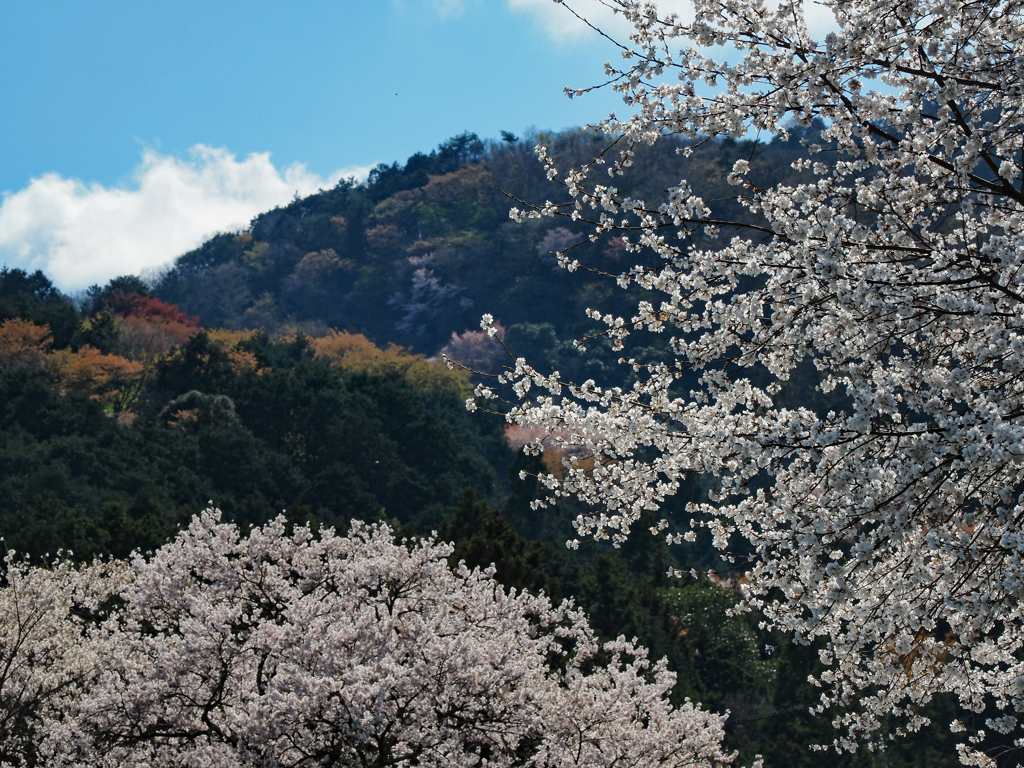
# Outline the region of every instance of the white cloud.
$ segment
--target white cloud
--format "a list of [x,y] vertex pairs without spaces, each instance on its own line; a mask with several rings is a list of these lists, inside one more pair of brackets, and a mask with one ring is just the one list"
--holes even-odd
[[819,2],[809,2],[805,1],[804,10],[806,23],[812,36],[822,40],[829,32],[839,32],[839,27],[831,9]]
[[146,150],[129,186],[113,187],[84,183],[52,173],[32,180],[26,188],[14,193],[5,193],[0,208],[0,264],[29,270],[42,269],[62,290],[76,290],[124,274],[134,274],[166,263],[197,245],[215,232],[244,228],[255,214],[289,202],[295,194],[304,196],[334,185],[343,176],[365,177],[370,167],[344,169],[324,179],[298,163],[280,171],[271,164],[269,153],[255,153],[239,161],[228,150],[196,145],[185,160]]
[[430,0],[429,5],[441,18],[456,17],[461,15],[465,9],[465,4],[464,0]]
[[[574,42],[592,39],[597,35],[594,31],[570,12],[569,8],[614,39],[628,45],[628,37],[633,28],[621,14],[615,14],[598,0],[567,0],[565,5],[549,0],[508,0],[509,7],[514,11],[533,15],[536,24],[557,42]],[[692,19],[692,7],[687,0],[661,0],[657,3],[660,14],[674,13],[685,19]]]
[[[552,0],[508,0],[508,5],[513,11],[533,15],[535,23],[556,42],[576,42],[595,38],[596,33],[571,13],[567,6],[618,42],[628,45],[628,36],[634,30],[621,14],[615,14],[598,0],[566,0],[565,6]],[[812,35],[823,37],[826,32],[836,29],[834,18],[830,10],[819,2],[805,1],[805,15]],[[676,14],[686,22],[693,18],[692,6],[689,0],[657,0],[660,15]]]
[[[440,19],[457,18],[464,13],[470,0],[415,0],[412,8],[425,8],[430,13],[436,14]],[[405,0],[391,0],[391,5],[398,13],[406,15],[411,12],[409,2]],[[471,0],[476,3],[480,0]]]

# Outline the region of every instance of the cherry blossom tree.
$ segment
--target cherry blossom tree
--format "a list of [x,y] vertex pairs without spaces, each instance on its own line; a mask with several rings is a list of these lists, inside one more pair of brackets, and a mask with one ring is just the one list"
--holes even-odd
[[[119,603],[93,624],[102,638],[69,655],[65,635],[84,635],[65,598],[52,597],[46,569],[13,569],[0,600],[25,595],[25,579],[36,587],[35,603],[2,615],[2,632],[19,631],[19,616],[36,616],[37,646],[45,647],[44,634],[58,650],[42,658],[12,646],[17,665],[53,689],[76,677],[86,655],[90,676],[69,695],[52,702],[34,725],[34,737],[50,744],[46,765],[105,766],[479,766],[723,766],[732,760],[721,749],[724,718],[688,702],[676,709],[666,700],[675,676],[631,642],[598,643],[582,615],[567,603],[553,607],[545,597],[505,591],[488,572],[448,567],[452,546],[429,541],[395,543],[388,527],[353,523],[349,536],[288,527],[281,518],[244,536],[209,510],[151,557],[136,556],[128,568],[119,568]],[[92,578],[92,571],[76,572],[61,565],[55,584]],[[32,762],[3,757],[13,766]]]
[[[801,0],[693,0],[694,20],[683,21],[642,0],[603,0],[636,29],[620,46],[623,62],[604,65],[609,85],[622,95],[630,115],[595,124],[612,146],[586,166],[565,170],[539,145],[538,156],[572,202],[520,206],[512,218],[566,216],[592,225],[592,236],[620,237],[638,265],[612,278],[650,292],[631,318],[591,311],[639,379],[631,388],[565,381],[516,359],[500,380],[515,391],[508,420],[542,435],[529,449],[564,441],[567,472],[546,477],[551,500],[568,493],[590,505],[575,523],[578,535],[622,541],[644,511],[659,509],[690,475],[713,476],[717,487],[708,501],[689,505],[692,521],[664,521],[657,527],[674,541],[707,527],[722,550],[737,533],[753,545],[745,602],[801,642],[822,641],[821,710],[836,705],[837,749],[854,749],[892,713],[911,731],[926,723],[919,708],[940,692],[954,692],[967,715],[951,727],[967,731],[962,760],[987,765],[986,735],[1022,748],[1019,716],[1024,707],[1024,377],[1024,192],[1020,183],[1024,149],[1024,11],[1013,0],[823,0],[834,19],[834,32],[812,36]],[[762,187],[747,158],[736,161],[729,178],[750,218],[728,221],[684,179],[657,202],[629,198],[612,184],[629,171],[635,148],[673,136],[697,142],[780,134],[820,119],[824,129],[797,164],[803,183]],[[834,406],[821,412],[781,405],[778,393],[801,364],[812,364]],[[671,336],[670,353],[658,364],[638,364],[629,356],[630,335],[643,331]],[[566,247],[557,256],[569,271],[589,268]],[[499,398],[501,388],[481,386],[478,396]]]
[[98,650],[105,640],[105,633],[97,620],[101,607],[122,586],[125,569],[114,564],[98,564],[78,570],[66,561],[58,561],[50,568],[31,567],[8,554],[2,574],[3,586],[0,590],[0,766],[45,765],[73,738],[74,729],[65,717],[75,702],[92,685],[99,673],[100,665]]

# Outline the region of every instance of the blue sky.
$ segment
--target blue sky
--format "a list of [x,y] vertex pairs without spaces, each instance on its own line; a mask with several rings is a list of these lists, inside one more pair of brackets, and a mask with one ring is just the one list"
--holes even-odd
[[[603,62],[616,52],[550,0],[275,0],[187,0],[156,2],[37,0],[6,4],[0,32],[0,158],[0,265],[44,270],[66,291],[165,263],[216,231],[242,226],[256,213],[381,162],[401,161],[465,130],[496,138],[503,129],[519,134],[531,127],[559,129],[595,120],[622,106],[611,92],[570,102],[562,93],[563,85],[586,86],[601,80]],[[594,14],[595,0],[576,0],[578,9]]]

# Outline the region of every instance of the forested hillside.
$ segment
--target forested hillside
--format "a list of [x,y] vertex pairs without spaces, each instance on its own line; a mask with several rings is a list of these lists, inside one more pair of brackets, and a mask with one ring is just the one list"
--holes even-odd
[[[727,616],[740,572],[680,581],[666,575],[671,567],[706,573],[721,564],[706,540],[670,548],[659,538],[635,534],[621,549],[592,544],[571,555],[563,547],[579,505],[568,500],[553,511],[530,508],[539,491],[520,472],[536,474],[542,461],[513,451],[524,440],[497,416],[466,412],[472,377],[435,359],[442,350],[479,369],[498,370],[502,352],[478,328],[481,313],[494,314],[510,350],[581,380],[600,373],[629,378],[609,343],[595,342],[583,356],[572,343],[594,329],[585,308],[632,313],[642,293],[620,288],[611,276],[635,262],[618,241],[588,243],[588,224],[561,217],[513,224],[507,216],[513,197],[561,203],[531,149],[539,141],[565,167],[587,161],[602,137],[573,131],[486,143],[467,133],[402,164],[377,166],[364,184],[351,181],[256,217],[247,231],[221,234],[179,259],[149,285],[127,276],[93,288],[77,307],[41,274],[0,271],[0,533],[7,547],[44,559],[64,549],[80,560],[155,549],[211,502],[242,527],[262,525],[283,511],[290,523],[346,529],[351,519],[387,520],[406,536],[438,535],[456,544],[452,560],[485,567],[495,562],[500,582],[575,600],[601,637],[636,637],[678,672],[675,701],[690,697],[717,711],[732,710],[728,741],[747,761],[760,752],[769,766],[814,766],[819,758],[806,743],[833,739],[829,722],[806,714],[819,695],[806,678],[815,668],[815,652],[759,629],[757,615]],[[701,179],[705,199],[728,198],[727,177],[737,159],[750,159],[752,178],[774,184],[799,175],[790,166],[803,152],[798,128],[787,141],[661,142],[634,155],[636,196],[654,198],[681,178]],[[926,730],[881,754],[864,752],[831,759],[849,766],[956,764],[944,733]],[[556,266],[554,252],[578,243],[572,253],[591,271],[570,275]],[[796,376],[787,395],[813,404],[813,386]],[[707,491],[697,479],[675,502],[681,505]],[[731,216],[744,216],[738,204],[722,204]],[[650,336],[652,357],[666,340]]]
[[[580,243],[571,253],[590,269],[617,274],[634,263],[619,240],[590,244],[588,222],[561,217],[516,224],[507,216],[516,199],[565,203],[570,199],[565,190],[549,182],[533,151],[536,143],[544,144],[560,167],[586,163],[607,137],[576,130],[487,143],[472,134],[458,135],[429,154],[415,154],[403,164],[377,165],[365,183],[342,181],[336,187],[256,217],[246,232],[220,234],[181,258],[155,281],[154,294],[211,326],[238,329],[260,327],[272,333],[288,326],[316,336],[333,327],[364,334],[378,345],[398,344],[430,356],[438,353],[456,333],[478,331],[481,314],[490,312],[506,330],[512,350],[570,371],[587,366],[595,370],[614,365],[615,356],[590,348],[585,363],[575,355],[571,342],[595,327],[584,313],[589,306],[631,314],[640,293],[617,288],[614,281],[597,274],[570,274],[557,267],[553,253]],[[681,178],[701,181],[699,192],[708,200],[733,198],[727,177],[737,159],[750,159],[753,177],[775,182],[801,178],[790,164],[805,152],[800,142],[806,132],[797,128],[786,141],[661,142],[634,154],[634,172],[625,177],[622,193],[652,200]],[[734,201],[723,204],[722,215],[743,219],[743,207]],[[806,130],[815,136],[820,125]]]

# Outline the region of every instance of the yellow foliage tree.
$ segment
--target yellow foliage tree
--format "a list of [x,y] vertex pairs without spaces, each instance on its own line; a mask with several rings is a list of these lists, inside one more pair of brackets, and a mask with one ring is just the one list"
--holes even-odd
[[239,375],[251,371],[262,373],[265,369],[259,368],[258,361],[255,355],[247,350],[239,349],[239,345],[253,337],[257,332],[253,330],[240,330],[210,329],[206,332],[211,342],[227,352],[232,367],[235,373]]
[[410,386],[418,389],[432,391],[450,391],[464,397],[469,396],[472,388],[468,372],[460,370],[449,370],[443,362],[428,359],[421,355],[413,354],[403,347],[391,345],[382,350],[363,335],[333,330],[330,336],[312,339],[311,343],[317,357],[328,360],[331,364],[343,369],[395,374],[401,375]]

